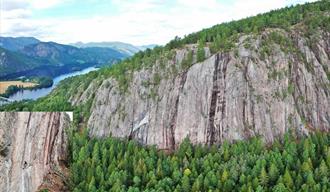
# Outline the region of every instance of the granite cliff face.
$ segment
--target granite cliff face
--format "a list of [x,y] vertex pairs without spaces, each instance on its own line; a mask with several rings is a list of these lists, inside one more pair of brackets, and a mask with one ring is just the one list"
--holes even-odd
[[66,113],[52,112],[1,112],[0,117],[0,191],[7,192],[17,191],[28,192],[36,191],[45,188],[56,191],[63,191],[63,181],[65,169],[64,165],[68,157],[67,142],[67,136],[64,130],[69,127],[70,120]]
[[[299,29],[293,28],[289,31],[275,29],[267,30],[258,35],[242,35],[238,40],[233,51],[225,52],[219,52],[212,54],[205,47],[207,59],[202,62],[196,63],[186,70],[178,70],[180,73],[168,73],[174,68],[179,69],[182,61],[191,49],[196,54],[196,45],[190,45],[180,50],[176,50],[174,55],[163,68],[159,60],[151,68],[138,71],[133,74],[133,78],[126,93],[120,92],[118,82],[112,78],[106,79],[98,87],[96,82],[92,82],[88,88],[71,97],[71,103],[76,104],[83,103],[92,98],[93,102],[88,123],[90,130],[90,135],[100,137],[109,136],[134,138],[144,144],[155,144],[162,149],[174,149],[187,135],[193,143],[211,144],[248,138],[252,136],[260,135],[268,142],[290,130],[294,133],[302,135],[317,130],[330,131],[330,103],[329,99],[330,91],[329,77],[330,61],[330,33],[326,31],[318,31],[312,34],[301,33]],[[161,77],[158,83],[152,83],[156,75]]]

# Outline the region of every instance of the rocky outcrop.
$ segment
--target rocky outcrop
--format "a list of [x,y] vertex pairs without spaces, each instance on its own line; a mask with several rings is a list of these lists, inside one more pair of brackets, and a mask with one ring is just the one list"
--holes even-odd
[[7,192],[18,191],[27,192],[31,192],[46,188],[52,191],[63,191],[63,180],[65,173],[65,164],[68,156],[67,143],[67,137],[65,131],[69,126],[70,120],[66,113],[52,112],[2,112],[0,115],[0,191]]
[[[120,92],[118,82],[112,78],[106,79],[97,89],[94,82],[88,89],[91,96],[95,94],[88,124],[90,135],[101,137],[105,136],[126,137],[133,138],[144,144],[154,144],[163,149],[174,149],[187,136],[194,143],[211,144],[248,138],[252,136],[260,135],[268,142],[290,130],[294,133],[302,135],[315,130],[330,131],[330,103],[329,99],[330,91],[329,77],[330,61],[330,33],[325,31],[318,31],[314,34],[304,34],[295,29],[288,31],[272,29],[264,31],[261,35],[247,35],[241,36],[236,44],[236,48],[229,52],[219,52],[215,54],[208,54],[205,61],[196,63],[186,70],[179,70],[178,74],[168,72],[173,68],[179,69],[181,62],[187,54],[195,46],[188,46],[181,50],[176,50],[175,56],[166,63],[165,69],[161,69],[159,62],[155,63],[152,68],[135,71],[127,93]],[[153,79],[156,74],[162,77],[159,83],[146,86]],[[72,100],[73,104],[79,104],[85,100],[74,95]],[[85,93],[79,94],[85,98],[89,98]]]

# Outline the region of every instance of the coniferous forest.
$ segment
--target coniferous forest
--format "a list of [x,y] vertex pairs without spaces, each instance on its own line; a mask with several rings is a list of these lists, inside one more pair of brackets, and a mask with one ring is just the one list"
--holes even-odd
[[286,134],[282,140],[278,140],[268,146],[259,138],[254,138],[248,141],[239,141],[232,144],[224,143],[220,146],[205,146],[199,145],[193,146],[187,138],[175,152],[167,154],[163,151],[159,151],[154,147],[143,147],[133,141],[123,140],[113,138],[95,139],[89,139],[86,133],[80,134],[76,133],[73,137],[72,142],[71,186],[73,191],[88,191],[92,192],[115,191],[127,191],[131,192],[148,191],[164,191],[187,192],[210,191],[218,192],[241,191],[245,192],[252,191],[260,191],[287,192],[291,191],[318,192],[324,192],[329,191],[330,185],[330,134],[317,133],[307,137],[298,138],[292,134]]
[[[49,95],[34,101],[28,100],[11,103],[0,107],[0,111],[73,111],[74,119],[73,128],[68,130],[69,158],[66,163],[69,168],[69,178],[65,178],[70,191],[104,192],[108,191],[121,192],[168,192],[227,192],[234,191],[251,192],[255,191],[286,192],[298,191],[305,192],[330,192],[330,132],[317,132],[305,134],[292,127],[283,137],[279,137],[271,143],[265,143],[262,137],[253,137],[246,140],[238,140],[231,143],[225,141],[208,146],[201,144],[193,145],[187,137],[179,146],[175,146],[175,150],[165,151],[153,146],[142,145],[125,135],[120,138],[109,136],[96,137],[89,133],[88,121],[91,115],[93,106],[101,106],[105,108],[110,108],[110,102],[106,104],[96,102],[95,97],[98,89],[93,90],[90,85],[104,89],[109,89],[110,83],[104,83],[108,79],[115,80],[118,85],[118,94],[124,98],[130,94],[130,88],[133,81],[133,76],[136,71],[154,68],[159,71],[149,79],[143,82],[143,89],[148,87],[151,91],[147,94],[146,99],[158,100],[157,94],[153,88],[158,86],[162,80],[185,72],[196,63],[202,62],[208,58],[204,48],[209,48],[209,54],[232,52],[234,55],[240,38],[244,35],[257,35],[269,29],[279,29],[285,32],[294,29],[309,40],[306,44],[316,49],[312,35],[321,31],[329,34],[330,28],[330,21],[329,16],[330,0],[324,0],[280,9],[256,16],[217,25],[186,36],[181,38],[177,37],[165,45],[141,51],[111,67],[104,67],[99,70],[80,76],[68,78],[61,82],[55,90]],[[273,30],[267,38],[261,39],[261,48],[255,51],[260,55],[260,61],[271,55],[271,51],[277,44],[286,55],[304,57],[303,53],[294,45],[290,36],[285,36]],[[183,60],[172,67],[164,67],[169,60],[175,60],[177,50],[186,48],[191,45],[196,46],[196,51],[189,50]],[[330,80],[329,59],[330,54],[326,53],[326,59],[318,58],[325,72],[324,78]],[[290,95],[298,88],[289,83],[285,86],[285,96]],[[272,65],[269,70],[269,82],[282,74],[276,71],[271,71]],[[306,76],[306,82],[320,75],[317,71],[311,70],[311,76]],[[329,123],[329,114],[322,111],[319,119],[323,118]],[[319,81],[320,86],[325,90],[330,87],[328,82]],[[301,123],[308,123],[304,116],[314,115],[312,112],[301,115]],[[73,101],[76,95],[87,96],[81,101]],[[292,98],[303,100],[308,99],[298,96],[302,93],[297,91],[297,96]],[[255,102],[262,102],[260,96],[256,94]],[[112,99],[106,91],[105,97],[109,97],[106,102]],[[307,66],[313,66],[302,58]],[[167,71],[166,76],[161,74],[162,70]],[[305,84],[305,90],[309,92],[307,88],[310,84]],[[292,75],[285,70],[283,74]],[[248,50],[250,44],[244,44]],[[118,107],[118,114],[123,109]],[[107,125],[104,129],[111,129]],[[254,135],[261,135],[256,131]],[[315,130],[322,129],[318,126]],[[323,43],[328,45],[330,41]],[[280,83],[274,80],[274,84]],[[123,118],[127,115],[123,112]]]

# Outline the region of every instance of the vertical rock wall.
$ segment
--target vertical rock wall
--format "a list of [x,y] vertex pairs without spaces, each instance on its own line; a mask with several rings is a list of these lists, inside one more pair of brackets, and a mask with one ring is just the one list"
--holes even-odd
[[[168,74],[167,69],[175,67],[179,68],[181,62],[191,47],[176,51],[176,56],[167,63],[165,69],[161,69],[157,63],[150,69],[145,69],[135,72],[127,93],[120,93],[117,81],[111,78],[103,81],[102,85],[97,88],[93,88],[95,95],[88,124],[90,135],[100,137],[106,136],[125,137],[133,138],[144,144],[154,144],[163,149],[175,149],[186,136],[194,143],[202,143],[207,144],[220,143],[226,140],[232,141],[260,135],[269,143],[289,130],[296,134],[304,135],[316,130],[330,131],[330,84],[329,80],[330,58],[330,33],[323,30],[308,36],[295,30],[289,31],[272,29],[264,31],[261,35],[242,36],[233,51],[227,52],[221,52],[211,55],[207,52],[207,59],[202,62],[196,63],[186,70],[182,70],[177,74]],[[163,77],[158,85],[146,87],[144,83],[150,81],[154,78],[155,74],[159,74]],[[74,105],[85,99],[75,97]],[[147,96],[156,90],[156,97]],[[278,43],[276,37],[280,37],[285,40]]]
[[70,119],[66,113],[52,112],[0,112],[0,191],[7,192],[19,191],[26,192],[33,192],[44,187],[60,191],[64,188],[61,188],[64,171],[64,165],[68,157],[67,142],[67,137],[65,131],[70,125]]

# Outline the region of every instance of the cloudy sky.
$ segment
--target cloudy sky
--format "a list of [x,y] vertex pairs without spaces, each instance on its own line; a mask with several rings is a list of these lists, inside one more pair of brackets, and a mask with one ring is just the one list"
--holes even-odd
[[136,45],[151,44],[165,44],[175,36],[182,36],[214,25],[225,21],[229,21],[246,17],[269,11],[270,10],[301,3],[309,2],[314,0],[0,0],[0,36],[33,36],[44,41],[55,41],[61,43],[71,43],[79,41],[86,42],[115,41],[119,41],[131,43]]

